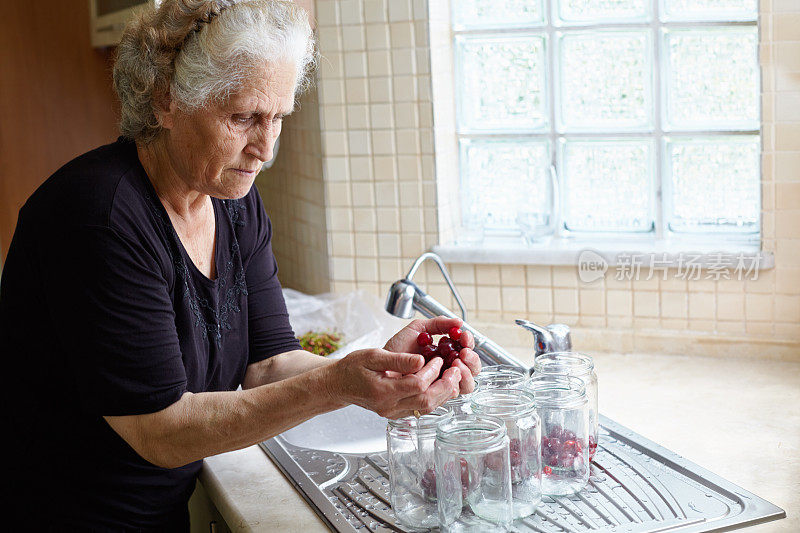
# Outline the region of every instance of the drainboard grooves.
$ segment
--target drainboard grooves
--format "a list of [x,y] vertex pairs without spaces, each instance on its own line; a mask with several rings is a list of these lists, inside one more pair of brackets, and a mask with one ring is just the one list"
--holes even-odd
[[623,507],[610,492],[611,486],[607,490],[602,484],[589,480],[593,487],[597,489],[598,493],[604,497],[611,505],[611,507],[606,506],[606,509],[608,509],[614,514],[614,518],[619,524],[623,524],[631,522],[638,522],[635,518],[627,512],[626,507]]
[[671,518],[676,517],[675,513],[664,513],[659,510],[657,504],[652,510],[650,504],[654,496],[658,499],[662,498],[652,487],[650,483],[641,484],[639,477],[630,476],[622,469],[617,470],[603,469],[606,475],[617,482],[620,485],[612,487],[612,491],[620,495],[622,499],[626,500],[630,508],[636,512],[640,521],[656,520],[657,515],[659,520],[664,519],[664,515],[666,514]]
[[[652,533],[679,530],[683,533],[730,530],[786,517],[783,510],[729,482],[710,473],[650,441],[601,416],[601,444],[591,466],[589,483],[584,490],[573,496],[545,497],[534,515],[515,522],[513,530],[518,533],[581,533],[589,531],[609,532]],[[359,531],[374,533],[409,532],[397,523],[390,506],[388,467],[385,452],[362,454],[313,450],[294,446],[280,436],[260,444],[294,485],[325,519],[330,528],[341,533]]]
[[[612,520],[604,506],[601,502],[597,501],[591,502],[582,492],[578,494],[578,498],[583,502],[586,508],[590,509],[609,525],[613,526],[618,524],[616,521]],[[594,500],[597,500],[596,496],[592,496]],[[597,494],[596,488],[593,494]],[[590,491],[594,489],[590,489]]]
[[[607,446],[606,451],[609,455],[614,457],[619,463],[626,465],[631,469],[638,474],[638,480],[644,481],[647,485],[669,509],[672,515],[668,517],[686,518],[686,514],[670,492],[661,482],[658,478],[642,465],[641,465],[627,453],[622,453],[619,449],[614,446]],[[651,498],[655,504],[659,500]],[[640,488],[645,489],[641,484],[637,483]],[[664,519],[664,513],[659,512]],[[652,512],[650,517],[655,518]]]
[[568,512],[589,529],[596,529],[596,525],[585,518],[584,513],[577,509],[573,502],[567,496],[559,496],[552,499]]
[[[630,470],[624,463],[620,463],[612,456],[604,450],[601,461],[598,461],[596,465],[603,475],[615,481],[617,485],[609,484],[612,493],[617,494],[620,500],[625,503],[630,510],[636,515],[636,522],[643,522],[655,519],[656,513],[661,514],[657,511],[654,513],[636,493],[644,490],[642,485],[638,479],[638,475],[632,475],[626,470]],[[649,495],[645,492],[645,500],[649,500]],[[631,474],[637,474],[636,471],[631,470]]]
[[339,503],[334,505],[343,515],[350,524],[356,529],[362,529],[366,528],[371,530],[366,522],[363,521],[359,515],[367,513],[362,510],[336,488],[331,491]]
[[364,514],[359,515],[367,527],[371,530],[376,530],[380,527],[387,531],[397,531],[401,532],[405,531],[394,523],[394,517],[389,507],[379,500],[369,497],[369,491],[360,492],[350,484],[346,483],[342,483],[336,490],[347,498],[355,505],[359,507],[362,511],[370,516],[377,523],[373,524],[364,522],[363,518]]
[[360,472],[356,479],[369,490],[372,495],[384,502],[387,506],[391,506],[390,497],[388,487],[383,485],[382,481],[388,483],[385,477],[380,480],[361,473]]
[[[548,516],[540,510],[538,508],[534,514],[545,522],[555,525],[559,529],[556,531],[564,531],[569,533],[577,531],[568,525],[550,516]],[[549,514],[556,514],[552,509],[548,509]]]

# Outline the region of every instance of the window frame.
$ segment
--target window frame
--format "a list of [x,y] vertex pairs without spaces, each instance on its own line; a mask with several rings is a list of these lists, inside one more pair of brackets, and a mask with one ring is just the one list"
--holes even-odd
[[[760,249],[762,241],[763,208],[761,186],[763,168],[760,156],[758,164],[758,217],[753,231],[675,232],[668,227],[672,214],[671,182],[667,177],[667,159],[666,144],[671,139],[748,136],[756,136],[763,147],[763,101],[759,93],[757,129],[733,128],[666,130],[667,55],[664,51],[669,30],[709,28],[755,27],[757,44],[761,42],[761,28],[758,13],[754,19],[744,17],[715,20],[661,20],[661,13],[665,11],[664,0],[648,1],[650,20],[637,22],[616,21],[560,24],[555,14],[558,0],[542,0],[544,22],[540,24],[522,24],[511,27],[460,27],[456,25],[454,8],[449,13],[451,58],[453,71],[453,90],[461,76],[456,42],[461,36],[522,35],[536,32],[544,37],[546,62],[545,71],[545,103],[549,130],[538,133],[527,131],[519,133],[509,131],[500,133],[465,131],[458,127],[459,97],[454,92],[455,122],[453,129],[456,146],[457,182],[461,188],[461,139],[488,140],[498,139],[528,141],[545,140],[549,143],[551,163],[557,174],[561,168],[561,147],[565,140],[597,139],[604,140],[632,138],[649,140],[654,148],[653,188],[652,196],[654,229],[647,232],[570,231],[565,226],[563,219],[564,194],[564,177],[556,176],[559,190],[556,209],[556,230],[551,243],[553,248],[564,248],[564,242],[600,245],[607,243],[613,248],[623,244],[640,247],[702,249],[715,244],[750,251]],[[558,119],[558,98],[560,37],[571,33],[595,31],[623,31],[646,30],[651,51],[651,95],[651,129],[590,129],[570,132],[560,126]],[[494,245],[519,247],[519,243],[501,233]],[[762,65],[757,56],[759,90],[763,84]],[[455,225],[462,224],[460,208],[456,208]]]

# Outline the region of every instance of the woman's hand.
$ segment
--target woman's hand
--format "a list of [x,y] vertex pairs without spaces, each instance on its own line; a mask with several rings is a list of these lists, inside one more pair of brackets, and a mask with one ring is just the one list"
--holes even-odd
[[416,411],[427,414],[449,399],[457,396],[462,375],[459,367],[453,367],[445,371],[442,379],[437,380],[443,362],[441,358],[436,358],[425,364],[422,355],[410,353],[397,353],[381,349],[368,349],[355,351],[323,369],[328,375],[328,391],[332,398],[345,404],[353,403],[373,411],[382,416],[393,419],[412,415]]
[[[418,334],[424,332],[434,335],[447,334],[453,326],[462,327],[462,319],[440,316],[430,319],[416,319],[411,322],[386,343],[385,349],[394,352],[404,352],[419,353],[420,347],[417,343]],[[473,351],[474,345],[474,337],[467,331],[463,329],[459,343],[464,347],[459,354],[459,358],[454,361],[453,367],[460,369],[461,378],[459,389],[459,393],[471,393],[474,389],[474,382],[473,377],[480,372],[481,364],[478,355]]]

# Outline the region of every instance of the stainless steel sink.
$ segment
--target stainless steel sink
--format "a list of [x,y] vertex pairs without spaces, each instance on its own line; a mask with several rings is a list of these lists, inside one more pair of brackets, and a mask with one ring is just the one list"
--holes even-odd
[[[725,531],[785,517],[782,509],[687,460],[601,415],[601,432],[598,452],[592,465],[590,483],[581,493],[570,497],[545,498],[535,515],[514,523],[514,532],[571,532],[594,531],[639,533],[673,531],[678,532]],[[346,532],[366,531],[373,532],[408,531],[396,523],[389,501],[388,480],[384,433],[386,420],[358,407],[350,406],[314,418],[272,439],[261,443],[262,447],[333,531]]]
[[357,454],[366,454],[384,451],[386,447],[385,431],[386,427],[386,419],[370,411],[354,405],[350,405],[344,408],[317,416],[283,433],[280,438],[290,445],[299,448],[312,449],[330,452]]

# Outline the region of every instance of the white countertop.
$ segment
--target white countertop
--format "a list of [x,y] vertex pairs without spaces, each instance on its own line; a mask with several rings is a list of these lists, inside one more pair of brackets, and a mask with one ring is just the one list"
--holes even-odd
[[[769,360],[706,358],[670,355],[646,355],[594,354],[600,385],[600,410],[602,414],[784,509],[788,518],[746,529],[755,533],[800,531],[800,363]],[[260,448],[252,447],[207,458],[200,476],[201,483],[233,531],[326,532],[327,527]]]

